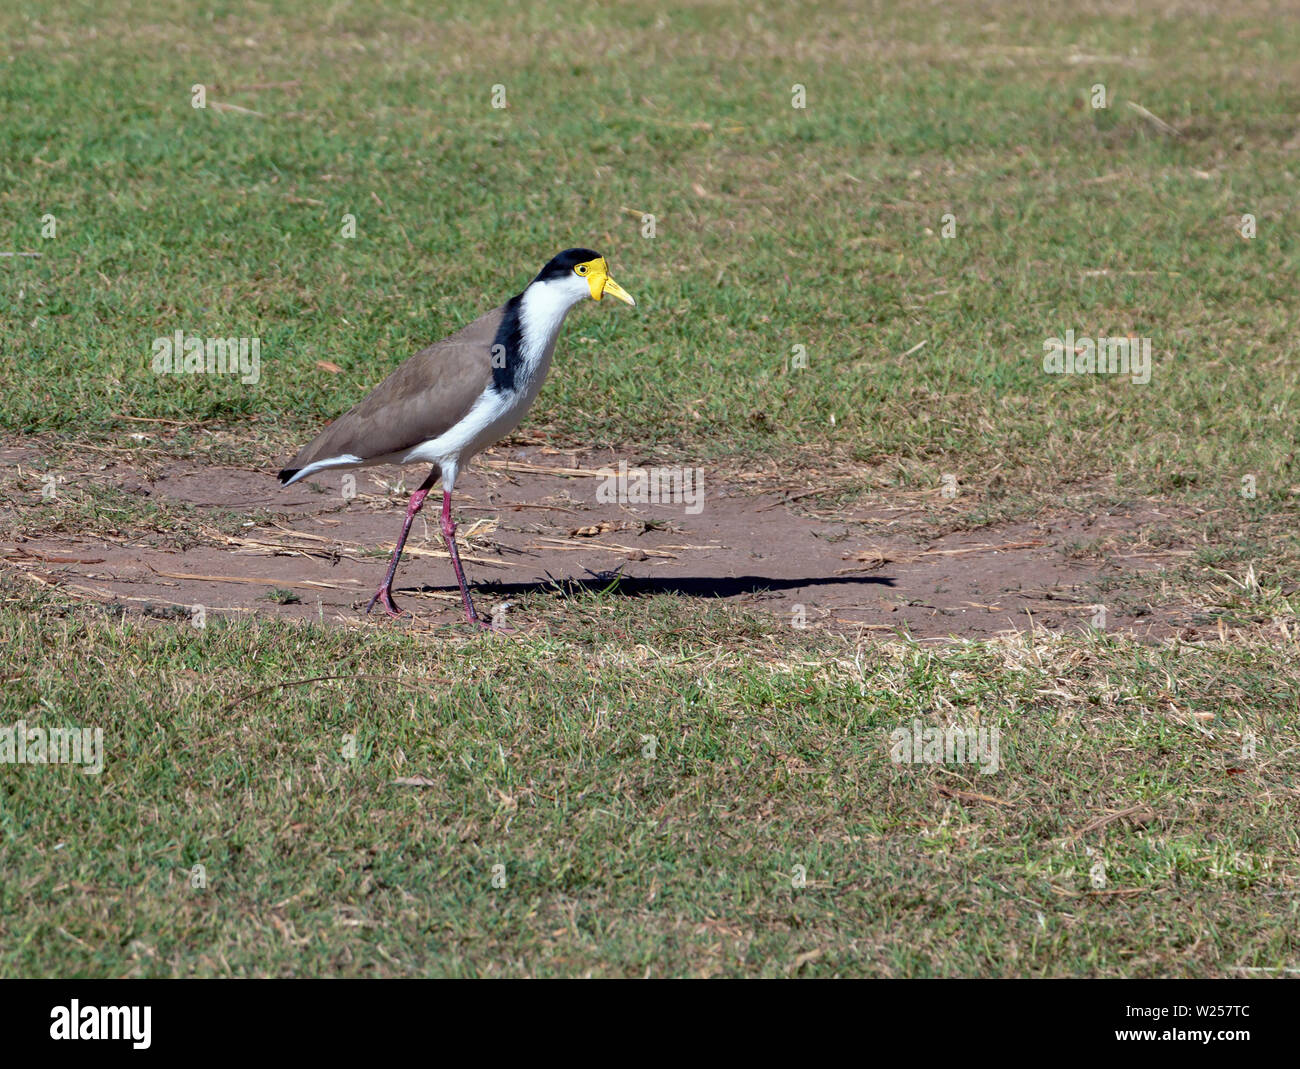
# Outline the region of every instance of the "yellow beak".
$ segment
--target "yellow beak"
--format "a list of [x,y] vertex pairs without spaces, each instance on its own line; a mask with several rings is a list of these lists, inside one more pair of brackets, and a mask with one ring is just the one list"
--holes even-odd
[[586,267],[586,274],[592,299],[599,302],[605,292],[635,307],[636,302],[623,288],[608,275],[607,265],[603,258],[599,258],[579,266]]
[[[633,307],[636,303],[634,298],[616,282],[606,275],[603,291],[627,303]],[[600,299],[598,295],[596,299]]]

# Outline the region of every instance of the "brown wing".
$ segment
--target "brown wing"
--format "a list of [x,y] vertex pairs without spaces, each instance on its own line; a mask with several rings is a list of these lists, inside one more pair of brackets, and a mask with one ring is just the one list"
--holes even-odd
[[334,421],[295,457],[284,471],[291,473],[322,459],[345,454],[370,459],[405,450],[442,434],[465,416],[492,378],[491,349],[505,310],[499,307],[472,322],[456,333],[418,352],[404,362],[355,407]]

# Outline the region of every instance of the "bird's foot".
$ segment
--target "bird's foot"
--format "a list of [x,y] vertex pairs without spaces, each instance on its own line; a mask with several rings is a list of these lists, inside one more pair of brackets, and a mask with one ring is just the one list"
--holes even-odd
[[473,623],[481,630],[500,635],[513,636],[519,633],[518,629],[488,620],[484,620],[480,618]]
[[476,609],[466,614],[467,624],[480,630],[503,635],[513,635],[518,633],[517,629],[507,626],[501,622],[502,613],[495,613],[489,618],[485,618],[479,615]]
[[366,608],[365,612],[369,614],[376,604],[381,601],[385,612],[390,618],[399,618],[404,615],[404,611],[399,609],[395,604],[392,597],[391,587],[386,585],[380,587],[371,599]]

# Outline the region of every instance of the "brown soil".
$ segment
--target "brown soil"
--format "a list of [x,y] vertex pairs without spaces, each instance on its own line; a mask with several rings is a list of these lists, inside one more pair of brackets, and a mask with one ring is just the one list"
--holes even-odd
[[[936,504],[890,505],[840,520],[810,518],[783,494],[707,484],[703,512],[689,516],[682,505],[597,504],[594,471],[610,457],[515,450],[481,457],[461,478],[454,501],[464,563],[481,612],[530,592],[556,591],[552,580],[606,587],[609,573],[621,567],[620,595],[718,598],[794,621],[801,605],[809,626],[908,634],[918,638],[981,637],[1013,629],[1086,629],[1115,584],[1168,565],[1187,551],[1134,545],[1137,531],[1172,518],[1172,511],[1148,502],[1122,514],[1064,512],[1038,520],[927,537],[918,519]],[[398,468],[355,472],[357,497],[345,503],[336,472],[281,490],[272,474],[178,462],[147,472],[115,459],[78,484],[83,493],[98,485],[223,515],[222,530],[231,532],[230,512],[259,518],[234,536],[198,519],[193,531],[144,532],[137,536],[58,534],[0,538],[0,561],[70,594],[149,612],[171,605],[400,627],[381,613],[359,615],[381,578],[403,515],[404,499],[388,489],[404,475]],[[416,521],[396,583],[397,603],[421,626],[460,620],[459,597],[438,529],[438,491]],[[1188,630],[1187,606],[1147,605],[1126,597],[1123,610],[1107,604],[1106,627],[1153,639]],[[8,465],[34,463],[33,450],[0,450]],[[267,596],[272,589],[292,590],[302,600],[281,605]],[[510,625],[527,631],[530,621],[517,612],[507,615]],[[13,510],[0,509],[7,530],[17,527]],[[1082,544],[1101,546],[1104,556],[1077,552]],[[405,484],[413,488],[424,473],[409,469]]]

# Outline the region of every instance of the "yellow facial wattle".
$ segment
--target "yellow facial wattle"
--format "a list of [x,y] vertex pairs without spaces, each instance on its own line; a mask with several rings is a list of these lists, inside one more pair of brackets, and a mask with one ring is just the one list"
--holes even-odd
[[606,292],[634,307],[637,302],[620,285],[609,276],[607,264],[603,256],[576,266],[574,271],[587,280],[593,300],[599,301]]

